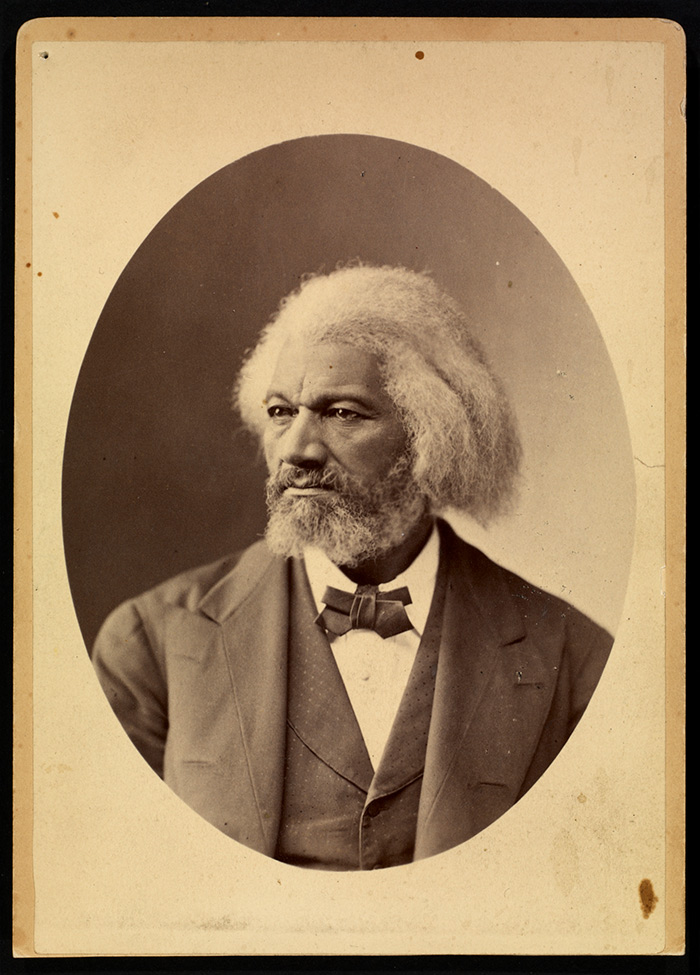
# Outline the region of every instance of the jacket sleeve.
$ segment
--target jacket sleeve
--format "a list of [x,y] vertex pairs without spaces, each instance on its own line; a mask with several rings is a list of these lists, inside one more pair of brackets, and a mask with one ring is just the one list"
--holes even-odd
[[103,689],[117,717],[133,743],[152,768],[162,777],[163,773],[163,759],[168,727],[167,710],[167,689],[163,661],[134,602],[127,602],[113,612],[100,630],[93,649],[92,661]]

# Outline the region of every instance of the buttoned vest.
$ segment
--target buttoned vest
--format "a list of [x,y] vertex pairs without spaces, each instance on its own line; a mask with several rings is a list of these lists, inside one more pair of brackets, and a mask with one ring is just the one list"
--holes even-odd
[[375,772],[326,634],[314,621],[316,609],[302,562],[291,562],[289,636],[289,685],[283,802],[276,858],[287,863],[321,869],[345,870],[372,869],[409,863],[413,858],[417,818],[438,661],[446,574],[441,561],[430,613],[380,764]]

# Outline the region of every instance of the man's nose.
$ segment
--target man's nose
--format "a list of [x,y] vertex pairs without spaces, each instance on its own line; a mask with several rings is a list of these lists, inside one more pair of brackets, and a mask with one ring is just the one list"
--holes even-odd
[[280,460],[296,467],[313,466],[322,466],[327,458],[327,448],[324,441],[321,426],[321,419],[311,411],[302,409],[292,418],[281,438],[280,449]]

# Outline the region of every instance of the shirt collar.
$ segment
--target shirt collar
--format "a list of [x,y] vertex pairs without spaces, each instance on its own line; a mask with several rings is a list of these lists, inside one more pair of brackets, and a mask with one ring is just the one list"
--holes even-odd
[[[411,623],[420,636],[423,633],[432,601],[438,569],[440,544],[438,528],[434,525],[428,540],[418,555],[407,569],[392,580],[379,586],[380,591],[392,590],[404,586],[408,586],[412,602],[405,608]],[[356,590],[356,585],[317,547],[310,547],[304,550],[304,561],[309,581],[318,612],[322,611],[325,605],[322,598],[327,586],[352,592]]]

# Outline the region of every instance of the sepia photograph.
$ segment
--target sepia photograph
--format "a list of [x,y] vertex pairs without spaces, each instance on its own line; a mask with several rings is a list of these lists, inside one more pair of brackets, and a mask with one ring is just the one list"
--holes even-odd
[[[223,169],[194,190],[148,235],[106,303],[79,376],[66,440],[63,498],[66,555],[76,608],[100,683],[125,730],[147,762],[181,798],[231,838],[293,865],[350,870],[400,865],[468,840],[513,805],[552,762],[581,718],[613,645],[610,631],[560,596],[570,593],[610,626],[626,587],[635,505],[630,447],[618,388],[595,324],[567,271],[530,222],[480,179],[446,159],[398,141],[359,136],[320,136],[269,147]],[[505,566],[460,539],[472,523],[487,535],[497,520],[511,518],[521,540],[504,540]],[[550,565],[563,565],[547,593],[511,570],[535,545]],[[129,596],[94,635],[101,601]]]
[[[678,945],[680,878],[667,824],[681,842],[679,807],[668,805],[679,760],[669,719],[671,624],[664,620],[668,562],[664,372],[669,308],[683,296],[664,264],[664,218],[682,202],[682,140],[664,157],[672,58],[682,49],[669,24],[622,22],[630,38],[619,44],[600,22],[523,22],[523,36],[501,21],[360,21],[360,33],[331,19],[217,19],[217,41],[198,22],[103,20],[31,22],[24,33],[36,155],[31,168],[33,236],[17,235],[33,322],[34,634],[17,686],[33,688],[33,767],[26,773],[24,846],[34,885],[15,895],[33,932],[20,953],[320,953],[661,953]],[[556,114],[570,86],[586,93],[573,122]],[[59,109],[53,154],[35,129]],[[340,80],[360,57],[362,82],[350,98]],[[202,116],[173,129],[179,98]],[[594,886],[601,894],[574,919],[571,905]],[[555,65],[570,65],[565,91],[552,93]],[[60,868],[78,896],[62,903],[56,883]],[[537,876],[537,921],[521,894]],[[486,108],[499,79],[504,117]],[[54,837],[72,821],[77,833],[58,848]],[[633,798],[632,782],[648,796],[643,815]],[[99,868],[103,894],[85,897]],[[376,900],[374,920],[360,910],[366,895]],[[60,114],[79,89],[76,118]],[[130,83],[108,110],[124,71]]]

